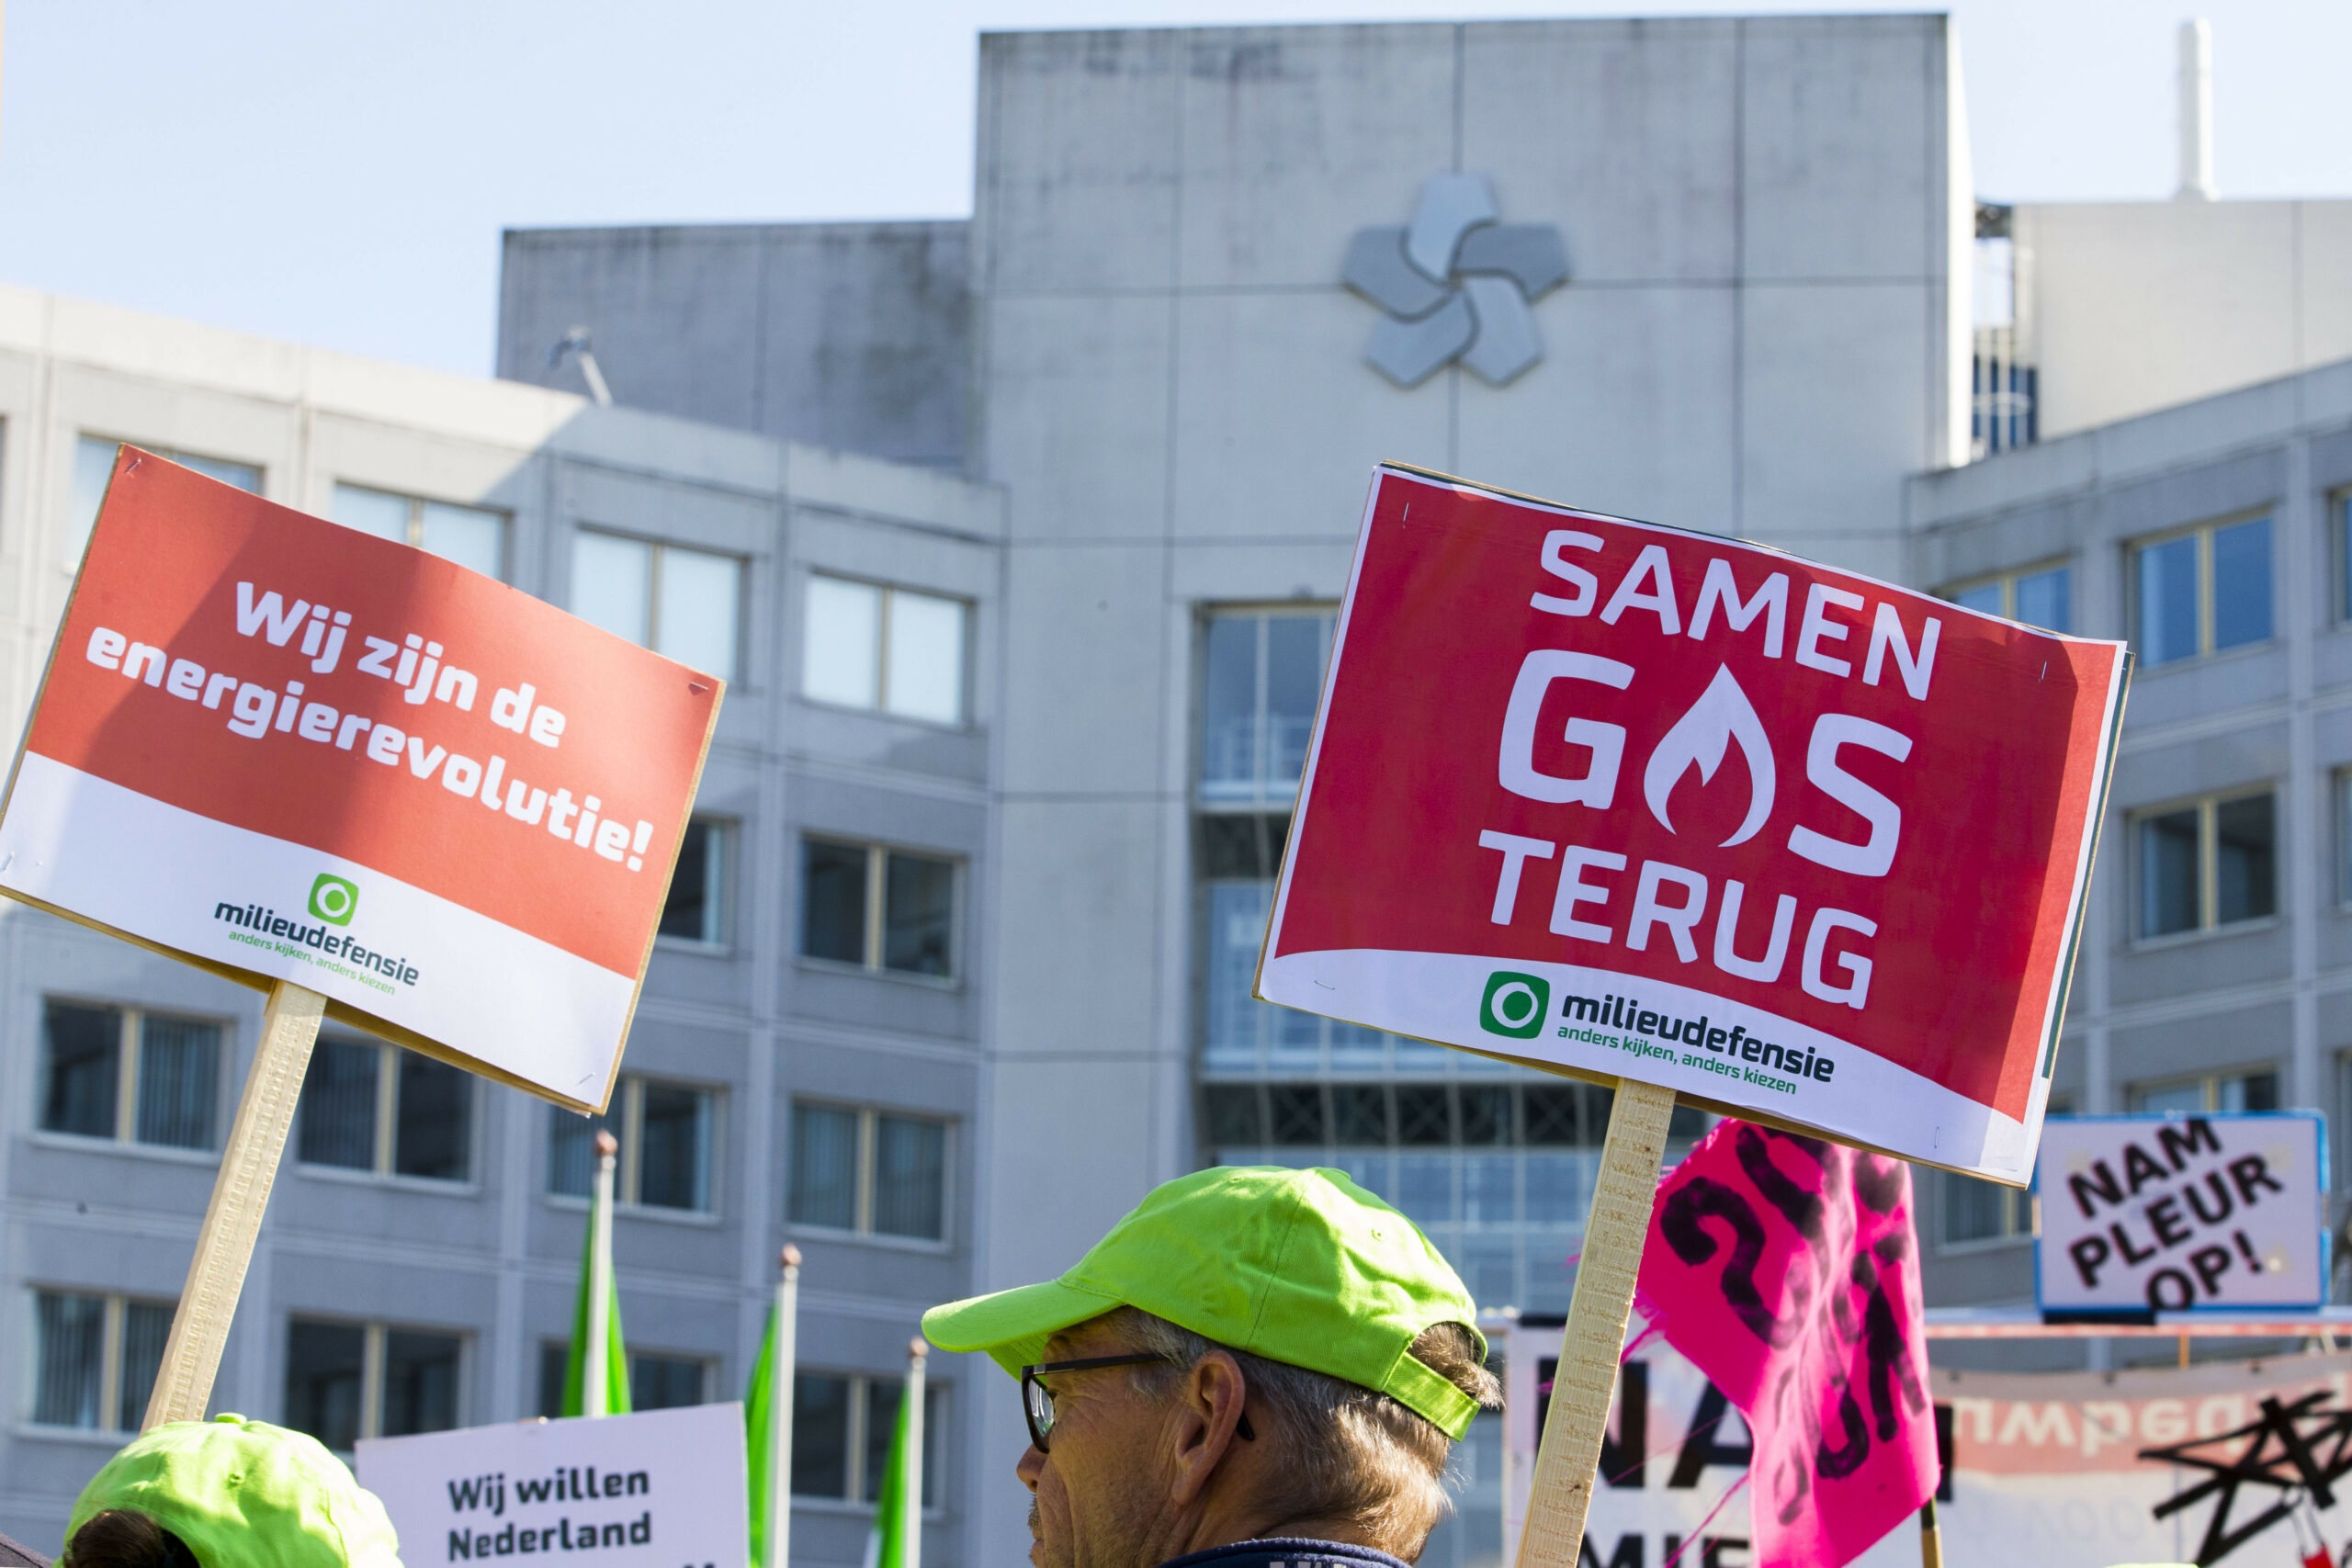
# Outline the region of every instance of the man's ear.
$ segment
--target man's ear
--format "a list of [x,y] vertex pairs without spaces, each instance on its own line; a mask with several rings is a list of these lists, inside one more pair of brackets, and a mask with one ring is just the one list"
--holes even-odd
[[1238,1439],[1236,1433],[1246,1402],[1246,1383],[1238,1365],[1230,1354],[1220,1350],[1205,1355],[1185,1372],[1169,1405],[1175,1425],[1173,1434],[1173,1501],[1183,1506],[1201,1498]]

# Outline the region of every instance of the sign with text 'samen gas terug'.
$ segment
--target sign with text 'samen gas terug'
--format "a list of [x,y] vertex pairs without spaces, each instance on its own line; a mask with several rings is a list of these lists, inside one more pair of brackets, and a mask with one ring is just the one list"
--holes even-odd
[[579,1109],[606,1102],[724,684],[437,557],[275,505],[130,447],[121,448],[0,812],[0,891],[258,986],[284,980],[325,995],[331,1014]]
[[2055,636],[1758,546],[1564,509],[1388,465],[1374,476],[1257,980],[1262,999],[1492,1055],[1667,1085],[1682,1096],[2020,1185],[2029,1175],[2129,671],[2122,645]]

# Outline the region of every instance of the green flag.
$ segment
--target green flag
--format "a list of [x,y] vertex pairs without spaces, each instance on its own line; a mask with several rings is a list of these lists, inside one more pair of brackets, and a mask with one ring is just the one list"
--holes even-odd
[[863,1568],[905,1568],[907,1561],[905,1485],[910,1452],[910,1424],[914,1401],[900,1397],[894,1433],[876,1506],[875,1521],[866,1542]]
[[632,1410],[628,1364],[616,1284],[607,1280],[606,1343],[602,1351],[605,1358],[605,1408],[596,1412],[583,1409],[583,1393],[588,1354],[590,1290],[594,1269],[595,1214],[593,1201],[585,1235],[567,1365],[561,1414],[565,1416],[629,1414]]
[[777,1313],[772,1304],[762,1343],[752,1367],[744,1399],[748,1465],[750,1562],[756,1568],[786,1568],[783,1563],[768,1563],[765,1546],[766,1506],[771,1461],[769,1456],[770,1408],[776,1348]]

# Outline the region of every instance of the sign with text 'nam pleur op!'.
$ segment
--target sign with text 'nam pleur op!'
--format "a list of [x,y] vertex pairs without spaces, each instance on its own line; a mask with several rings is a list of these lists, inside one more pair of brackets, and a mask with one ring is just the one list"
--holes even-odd
[[1258,976],[1262,999],[1484,1053],[1671,1088],[1680,1097],[2020,1185],[2029,1177],[2129,672],[2123,645],[2057,636],[1755,545],[1569,510],[1387,465],[1373,484]]
[[0,891],[260,987],[283,980],[321,994],[347,1021],[577,1109],[602,1109],[609,1093],[724,684],[615,637],[526,594],[435,556],[297,513],[128,446],[120,450],[0,814]]

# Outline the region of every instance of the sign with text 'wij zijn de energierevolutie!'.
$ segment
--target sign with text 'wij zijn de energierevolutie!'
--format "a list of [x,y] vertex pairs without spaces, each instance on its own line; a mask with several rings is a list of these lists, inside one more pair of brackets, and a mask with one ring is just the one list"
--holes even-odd
[[2128,672],[2122,645],[2056,636],[1757,546],[1555,507],[1409,469],[1384,467],[1369,499],[1258,979],[1263,999],[1482,1052],[1665,1084],[1685,1097],[1820,1129],[1844,1140],[2021,1184],[2030,1165]]
[[722,682],[616,637],[537,599],[436,557],[276,505],[133,448],[121,448],[0,815],[0,890],[261,986],[280,979],[320,993],[350,1020],[578,1108],[605,1103],[721,695]]

